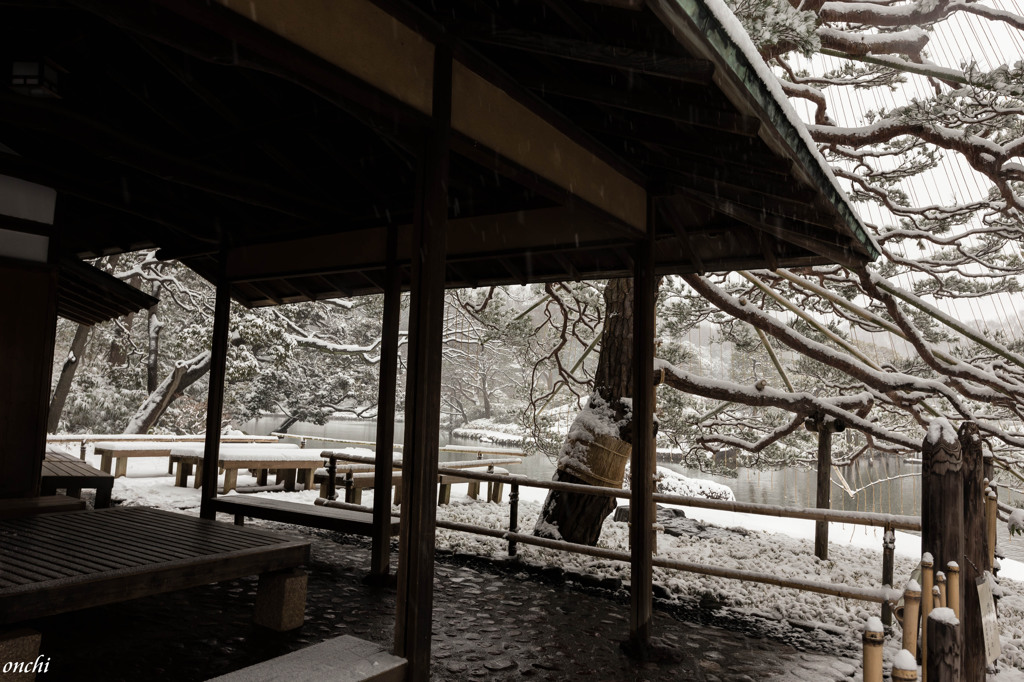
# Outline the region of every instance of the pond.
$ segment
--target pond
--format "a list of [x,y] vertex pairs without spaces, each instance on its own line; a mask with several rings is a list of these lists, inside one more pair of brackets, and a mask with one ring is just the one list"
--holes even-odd
[[[863,456],[851,465],[835,468],[832,473],[832,508],[839,509],[913,515],[920,515],[920,464],[908,463],[898,457],[887,455]],[[671,469],[689,477],[712,480],[730,487],[738,500],[777,505],[815,507],[816,471],[812,468],[800,467],[766,470],[742,467],[737,469],[735,477],[714,475],[668,462],[659,462],[659,466]],[[376,437],[376,422],[367,420],[333,420],[321,426],[300,422],[290,427],[289,432],[315,438],[324,437],[358,441],[374,441]],[[512,472],[547,480],[554,474],[554,464],[544,455],[525,457],[522,464],[508,467]],[[243,424],[243,431],[259,434],[269,433],[280,425],[282,419],[266,417]],[[442,433],[442,445],[479,446],[491,450],[517,450],[456,437],[449,440]],[[329,448],[339,445],[329,442],[310,440],[308,446]],[[396,426],[396,442],[401,442],[404,426],[400,421]],[[458,455],[441,452],[441,461]]]

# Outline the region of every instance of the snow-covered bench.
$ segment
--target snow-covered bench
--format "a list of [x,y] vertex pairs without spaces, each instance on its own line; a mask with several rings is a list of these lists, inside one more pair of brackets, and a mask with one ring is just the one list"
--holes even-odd
[[[293,446],[283,445],[275,448],[262,447],[258,449],[251,447],[222,447],[219,457],[219,467],[225,473],[224,492],[229,492],[237,487],[238,470],[256,470],[259,483],[266,484],[267,471],[276,470],[279,484],[283,482],[286,490],[294,490],[297,480],[307,489],[313,489],[313,472],[324,465],[320,450],[302,449]],[[179,487],[187,487],[187,479],[195,467],[195,488],[201,487],[203,476],[203,454],[201,448],[175,447],[170,452],[171,463],[178,466],[174,484]]]
[[[120,440],[98,441],[94,443],[94,452],[101,457],[100,469],[106,473],[111,473],[112,462],[115,462],[114,478],[125,476],[127,468],[127,459],[138,457],[168,457],[173,449],[186,447],[193,451],[203,452],[205,445],[197,436],[191,443],[174,440],[153,440],[131,441]],[[298,445],[277,443],[275,439],[269,440],[265,437],[255,436],[249,437],[223,436],[220,448],[225,451],[231,448],[245,448],[266,447],[298,449]],[[239,438],[254,439],[254,442],[236,440]],[[174,473],[170,465],[167,473]]]

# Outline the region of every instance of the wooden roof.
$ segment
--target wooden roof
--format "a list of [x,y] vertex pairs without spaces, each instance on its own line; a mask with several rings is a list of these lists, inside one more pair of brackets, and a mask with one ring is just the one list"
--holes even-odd
[[511,6],[479,0],[379,0],[206,2],[202,0],[48,0],[0,5],[0,37],[12,62],[44,65],[42,84],[17,83],[0,92],[0,142],[15,154],[0,153],[0,173],[55,187],[60,192],[52,230],[67,253],[81,258],[157,246],[212,279],[224,264],[236,299],[251,306],[382,291],[388,229],[398,231],[398,258],[407,276],[418,150],[429,114],[433,46],[444,43],[454,53],[447,284],[453,287],[632,275],[631,244],[653,224],[658,242],[659,273],[862,262],[876,255],[861,226],[775,101],[712,14],[698,0],[657,0],[601,4],[579,0],[523,0]]

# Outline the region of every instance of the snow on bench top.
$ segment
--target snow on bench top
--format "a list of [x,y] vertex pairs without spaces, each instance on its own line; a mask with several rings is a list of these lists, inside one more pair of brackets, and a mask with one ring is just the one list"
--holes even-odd
[[[155,451],[190,448],[202,452],[205,447],[205,443],[201,441],[194,442],[156,441],[99,441],[94,444],[95,448],[109,450],[114,452],[123,451],[145,451],[150,450]],[[298,449],[298,444],[291,444],[271,442],[241,443],[223,442],[219,445],[222,451],[231,448],[261,448]]]

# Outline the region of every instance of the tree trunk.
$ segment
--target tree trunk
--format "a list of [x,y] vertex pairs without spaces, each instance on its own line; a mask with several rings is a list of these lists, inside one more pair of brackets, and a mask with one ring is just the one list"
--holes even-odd
[[[587,411],[594,405],[607,406],[611,411],[611,419],[618,424],[618,439],[632,442],[632,422],[631,403],[621,399],[633,397],[632,353],[633,347],[633,279],[610,279],[604,291],[605,319],[594,389]],[[595,546],[599,537],[604,520],[616,507],[616,499],[552,490],[548,495],[534,531],[535,535]],[[562,468],[565,460],[579,443],[574,443],[572,433],[583,428],[587,419],[578,417],[570,431],[570,437],[562,448],[559,465],[552,480],[583,485],[583,480]]]
[[[190,359],[178,362],[171,372],[147,398],[129,421],[124,431],[125,434],[144,434],[156,424],[174,400],[182,394],[185,390],[208,372],[212,356],[210,351],[204,351]],[[240,345],[243,341],[237,336],[230,340],[231,345]]]
[[[160,337],[164,324],[158,315],[158,305],[153,305],[147,312],[148,351],[147,358],[147,391],[151,394],[159,387],[159,371]],[[155,283],[152,288],[151,295],[158,298],[161,287],[160,283]]]
[[72,385],[74,376],[85,350],[91,329],[90,326],[79,324],[66,359],[63,365],[50,402],[47,423],[47,433],[54,433],[58,430],[59,421]]

